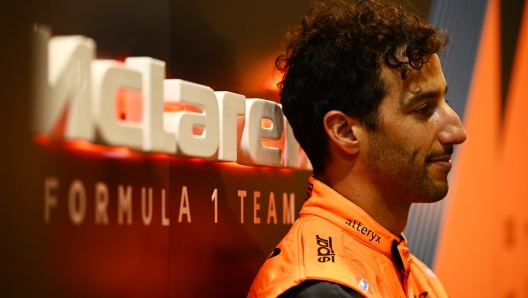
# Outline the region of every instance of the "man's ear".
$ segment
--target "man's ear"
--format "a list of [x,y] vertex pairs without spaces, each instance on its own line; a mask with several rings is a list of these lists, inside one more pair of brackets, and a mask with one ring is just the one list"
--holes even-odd
[[356,154],[359,150],[359,140],[358,136],[360,136],[363,127],[358,118],[350,117],[340,111],[333,110],[326,113],[324,120],[324,127],[330,141],[335,145],[348,154]]

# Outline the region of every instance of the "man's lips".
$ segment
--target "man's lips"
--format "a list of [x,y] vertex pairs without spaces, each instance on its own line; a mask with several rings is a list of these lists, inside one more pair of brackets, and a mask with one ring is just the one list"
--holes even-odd
[[428,163],[441,168],[446,171],[450,171],[452,167],[451,158],[451,154],[447,155],[431,158],[427,160],[427,164]]

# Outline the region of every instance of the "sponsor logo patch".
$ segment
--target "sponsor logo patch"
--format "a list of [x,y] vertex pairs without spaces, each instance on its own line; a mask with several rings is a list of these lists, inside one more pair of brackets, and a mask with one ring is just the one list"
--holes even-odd
[[364,291],[371,295],[374,295],[374,291],[373,290],[370,286],[368,282],[364,279],[360,277],[356,276],[354,276],[354,280],[357,282],[359,287]]
[[317,250],[318,260],[320,262],[335,262],[335,253],[332,246],[332,238],[330,237],[327,239],[322,238],[318,235],[316,235],[316,239],[318,246],[319,246]]
[[363,225],[355,220],[353,220],[353,221],[349,219],[344,223],[356,230],[367,238],[370,242],[375,241],[373,242],[381,243],[381,236],[377,234],[369,228],[365,226],[361,226]]
[[430,276],[436,279],[437,277],[434,272],[430,269],[428,268],[424,268],[425,272]]

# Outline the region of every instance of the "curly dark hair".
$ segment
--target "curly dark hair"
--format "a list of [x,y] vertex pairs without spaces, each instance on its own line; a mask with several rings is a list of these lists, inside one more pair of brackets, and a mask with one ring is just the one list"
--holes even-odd
[[328,154],[327,139],[323,124],[325,114],[332,110],[338,110],[358,119],[371,131],[375,131],[379,125],[378,107],[387,89],[380,77],[382,65],[401,70],[402,79],[406,78],[411,69],[420,69],[428,60],[431,55],[438,52],[446,46],[448,37],[446,33],[425,22],[407,6],[393,4],[380,0],[357,1],[353,3],[342,0],[332,0],[325,2],[317,2],[309,13],[303,17],[302,23],[292,28],[286,36],[287,42],[286,54],[277,57],[276,67],[283,72],[283,78],[279,85],[283,111],[292,127],[296,138],[311,161],[315,174],[322,172]]

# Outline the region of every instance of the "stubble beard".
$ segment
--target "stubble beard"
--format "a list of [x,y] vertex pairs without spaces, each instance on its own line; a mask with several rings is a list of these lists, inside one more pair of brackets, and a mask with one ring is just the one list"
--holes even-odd
[[426,161],[429,155],[437,155],[440,153],[433,153],[426,156],[417,151],[407,148],[393,140],[383,132],[378,131],[371,134],[369,142],[370,151],[367,155],[367,161],[374,175],[375,182],[380,186],[381,192],[402,202],[415,203],[429,203],[436,202],[444,198],[448,191],[448,184],[433,181],[428,172],[426,166]]

